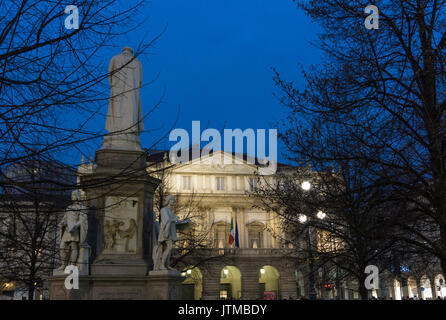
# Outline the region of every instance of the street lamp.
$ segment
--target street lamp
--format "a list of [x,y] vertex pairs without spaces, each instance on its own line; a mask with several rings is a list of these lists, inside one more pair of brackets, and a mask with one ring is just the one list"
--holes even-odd
[[298,217],[298,219],[299,223],[303,224],[307,222],[307,218],[308,219],[306,215],[302,214],[301,213]]
[[[307,230],[307,242],[309,253],[309,296],[311,300],[316,300],[317,296],[314,285],[315,283],[314,275],[313,258],[311,244],[311,238],[310,227],[308,227]],[[308,219],[307,215],[301,214],[298,217],[298,221],[302,224],[306,223]],[[303,185],[302,188],[304,188]]]
[[302,181],[301,187],[303,190],[308,191],[311,189],[311,183],[308,181],[304,181],[303,183]]
[[326,215],[323,211],[319,210],[317,213],[317,218],[319,218],[321,220],[325,219]]
[[187,269],[185,273],[184,270],[181,274],[181,276],[186,277],[186,276],[189,277],[191,275],[192,271],[192,269],[188,269],[188,271]]
[[[315,300],[317,298],[317,294],[315,289],[314,268],[313,263],[314,261],[312,251],[311,238],[310,225],[307,229],[307,238],[309,253],[309,282],[310,286],[309,291],[309,295],[311,300]],[[312,186],[310,182],[308,181],[304,181],[301,183],[301,187],[304,191],[308,191],[310,190]],[[298,221],[302,224],[306,223],[308,219],[307,215],[301,214],[298,217]],[[318,211],[317,217],[321,219],[325,218],[325,214],[321,210],[320,213]]]

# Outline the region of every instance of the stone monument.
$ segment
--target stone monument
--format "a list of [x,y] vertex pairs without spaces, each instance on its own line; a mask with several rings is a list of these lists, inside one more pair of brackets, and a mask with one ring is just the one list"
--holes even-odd
[[[84,193],[87,205],[96,223],[90,226],[91,244],[95,248],[90,258],[90,272],[86,275],[81,275],[79,279],[79,290],[65,290],[64,285],[64,276],[58,275],[50,279],[50,299],[145,299],[153,298],[164,299],[181,297],[164,295],[153,297],[148,294],[154,290],[151,286],[148,272],[153,269],[152,252],[154,245],[153,194],[160,181],[150,176],[146,169],[146,154],[141,148],[139,136],[144,127],[139,89],[142,81],[142,70],[140,61],[134,56],[131,48],[125,47],[120,54],[112,58],[109,69],[111,90],[106,123],[108,134],[104,137],[102,147],[96,151],[95,164],[91,170],[83,170],[80,176],[80,186]],[[180,285],[180,278],[177,278],[175,284]]]

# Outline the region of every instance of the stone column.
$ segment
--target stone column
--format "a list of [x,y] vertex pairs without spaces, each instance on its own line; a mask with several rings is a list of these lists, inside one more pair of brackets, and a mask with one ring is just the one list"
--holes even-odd
[[395,300],[395,288],[393,282],[391,282],[393,283],[388,285],[388,289],[389,299],[392,298],[392,300]]
[[402,294],[402,298],[406,297],[407,299],[409,296],[408,278],[401,278],[401,284]]
[[240,267],[242,278],[242,300],[257,300],[259,297],[259,271],[261,267],[257,263],[253,263],[248,260]]
[[267,230],[271,228],[270,211],[266,211],[265,213],[266,217],[265,222],[266,229],[264,230],[265,240],[265,248],[272,248],[271,233]]
[[433,275],[429,278],[430,280],[433,300],[437,299],[437,298],[439,294],[437,287],[437,285],[435,281],[435,276]]
[[417,288],[417,293],[418,299],[421,299],[422,298],[421,285],[421,278],[419,279],[415,279]]
[[296,278],[294,270],[292,267],[284,269],[280,269],[274,265],[271,266],[275,267],[279,272],[279,295],[280,295],[285,299],[289,299],[290,297],[293,299],[297,299],[297,289]]
[[344,295],[343,299],[345,300],[349,300],[350,299],[349,296],[348,281],[344,281],[346,282],[343,282]]
[[216,176],[212,175],[210,177],[210,186],[211,192],[217,191],[216,190]]
[[220,271],[218,271],[214,268],[210,268],[208,266],[205,271],[202,271],[203,280],[203,290],[202,294],[203,300],[219,300],[220,298]]
[[240,217],[239,234],[240,248],[247,248],[246,232],[245,227],[245,212],[244,208],[239,208]]

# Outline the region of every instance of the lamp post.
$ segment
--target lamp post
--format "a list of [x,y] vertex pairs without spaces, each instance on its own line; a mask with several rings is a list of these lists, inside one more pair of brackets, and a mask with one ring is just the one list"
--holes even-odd
[[[308,225],[306,237],[307,235],[307,239],[309,262],[309,285],[310,283],[309,295],[311,300],[315,300],[317,298],[317,294],[315,290],[314,268],[314,259],[312,249],[310,225],[309,227]],[[299,214],[298,219],[299,223],[304,224],[308,221],[308,217],[303,214]],[[323,211],[319,211],[316,215],[317,218],[321,220],[325,219],[326,215]]]
[[310,227],[308,227],[307,230],[307,242],[309,253],[309,282],[310,286],[309,291],[309,296],[311,300],[316,300],[317,296],[317,294],[315,289],[314,268],[314,264],[313,266],[314,261],[313,252],[312,254],[311,236]]
[[[307,238],[309,265],[309,298],[312,300],[316,300],[317,296],[315,289],[314,268],[313,264],[314,260],[312,251],[310,227],[308,227],[306,236]],[[311,188],[311,183],[308,181],[303,181],[301,185],[301,188],[305,191],[309,191]],[[299,214],[298,219],[299,223],[304,224],[307,222],[308,218],[305,214]]]
[[[335,283],[336,291],[336,300],[341,300],[341,290],[339,278],[339,267],[337,261],[336,241],[334,237],[332,237],[332,242],[334,254],[334,260],[336,267]],[[331,228],[333,231],[333,222],[331,222]]]

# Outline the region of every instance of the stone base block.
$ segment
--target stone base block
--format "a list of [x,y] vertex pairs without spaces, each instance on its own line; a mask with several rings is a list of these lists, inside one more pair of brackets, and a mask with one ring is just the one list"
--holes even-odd
[[58,276],[54,276],[49,280],[50,284],[50,299],[53,300],[147,300],[147,291],[148,277],[104,277],[82,276],[79,277],[79,288],[69,290],[65,288],[65,277]]
[[50,299],[53,300],[182,300],[182,294],[181,285],[184,278],[178,271],[169,270],[163,271],[151,271],[148,276],[119,276],[115,275],[103,276],[79,276],[79,289],[66,289],[65,284],[66,275],[55,275],[49,279],[50,287]]
[[[144,151],[132,150],[123,150],[105,149],[101,149],[96,151],[96,156],[95,160],[97,164],[95,171],[95,173],[109,174],[113,175],[117,169],[123,172],[132,172],[135,170],[143,170],[146,166],[146,154]],[[140,174],[136,176],[142,176]]]
[[161,270],[159,271],[150,271],[148,278],[148,287],[147,298],[150,300],[182,300],[182,289],[181,285],[184,280],[179,271],[173,270]]
[[136,260],[130,261],[115,259],[106,259],[95,262],[91,266],[91,276],[114,276],[116,275],[121,276],[146,276],[148,268],[147,263],[142,260]]
[[89,281],[88,276],[79,276],[79,288],[70,290],[65,287],[65,281],[67,274],[62,275],[58,272],[54,272],[54,276],[49,279],[50,289],[50,300],[88,300],[90,296],[89,292],[90,290],[90,285]]
[[101,149],[125,150],[142,151],[141,146],[140,139],[138,135],[133,133],[129,133],[111,134],[110,133],[104,136],[102,148]]

